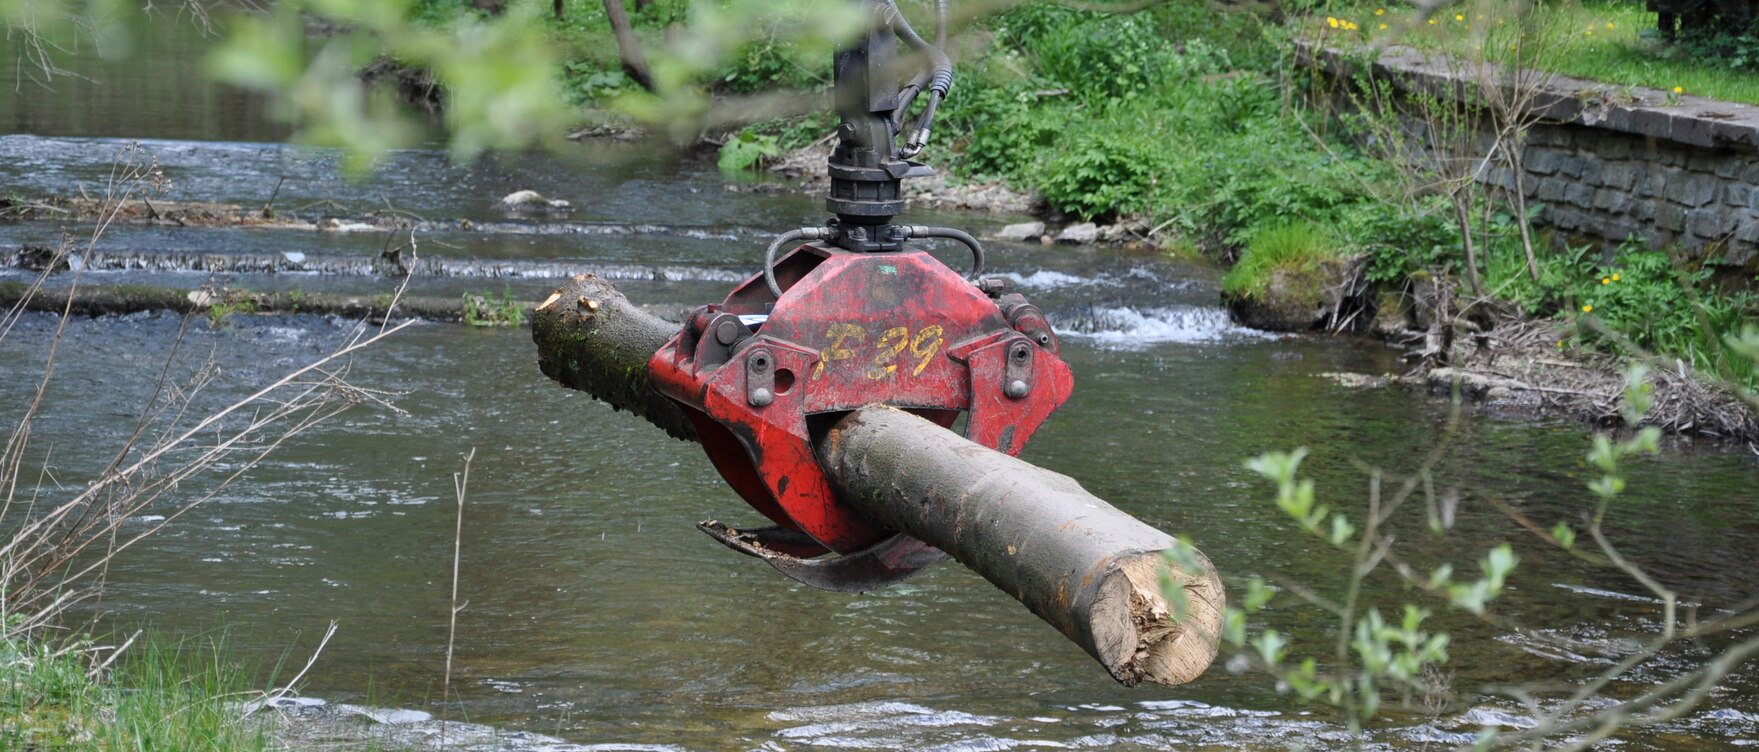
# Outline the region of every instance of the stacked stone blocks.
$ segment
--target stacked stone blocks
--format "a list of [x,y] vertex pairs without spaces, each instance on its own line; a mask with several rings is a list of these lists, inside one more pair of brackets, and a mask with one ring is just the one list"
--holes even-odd
[[[1493,159],[1474,175],[1477,180],[1544,205],[1538,221],[1559,231],[1560,240],[1597,241],[1612,247],[1635,235],[1657,247],[1678,247],[1698,253],[1711,262],[1759,270],[1759,107],[1650,90],[1609,93],[1604,83],[1553,75],[1531,97],[1526,116],[1538,121],[1524,135],[1520,175]],[[1392,47],[1370,62],[1332,48],[1302,43],[1296,52],[1315,69],[1346,81],[1361,73],[1389,79],[1407,93],[1452,97],[1475,89],[1485,70],[1431,53]],[[1415,159],[1452,157],[1481,160],[1497,145],[1485,122],[1470,146],[1428,143],[1426,126],[1406,115],[1401,126],[1418,150]]]

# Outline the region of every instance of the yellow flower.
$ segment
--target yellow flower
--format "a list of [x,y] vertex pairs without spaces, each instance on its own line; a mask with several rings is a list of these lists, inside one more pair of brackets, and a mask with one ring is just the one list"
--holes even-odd
[[1615,28],[1615,27],[1614,23],[1610,22],[1609,21],[1606,25],[1607,30],[1611,30]]
[[1382,24],[1379,24],[1379,29],[1384,30],[1388,28],[1388,25],[1384,23],[1380,23]]
[[1679,86],[1675,86],[1672,91],[1676,94],[1680,94],[1683,93],[1683,87]]
[[1326,21],[1331,28],[1336,28],[1339,26],[1339,22],[1337,18],[1333,17],[1327,17]]
[[1562,348],[1565,346],[1564,342],[1560,340],[1558,341],[1557,342],[1557,347]]
[[1374,15],[1379,16],[1384,15],[1385,11],[1384,8],[1375,10]]
[[1603,285],[1610,284],[1611,280],[1610,278],[1602,278],[1601,282]]
[[1464,15],[1462,14],[1456,14],[1455,16],[1455,20],[1458,21],[1463,21],[1464,19]]
[[1593,34],[1593,29],[1589,29],[1585,31],[1585,35],[1590,36],[1594,35]]
[[1581,310],[1585,313],[1592,312],[1594,306],[1590,305],[1584,305]]
[[1432,19],[1428,19],[1428,24],[1433,25],[1434,25],[1438,22],[1435,19],[1431,18]]
[[1615,273],[1611,277],[1611,281],[1618,281],[1621,279],[1620,275]]

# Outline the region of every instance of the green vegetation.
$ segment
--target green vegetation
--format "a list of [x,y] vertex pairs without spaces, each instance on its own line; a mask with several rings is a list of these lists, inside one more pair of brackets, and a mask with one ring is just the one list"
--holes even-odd
[[246,291],[226,290],[219,293],[225,299],[211,305],[208,310],[209,323],[211,327],[223,326],[228,316],[237,313],[249,314],[258,311],[258,303],[254,296]]
[[[1340,255],[1337,241],[1318,225],[1306,220],[1294,220],[1266,227],[1252,237],[1236,263],[1221,280],[1222,291],[1228,296],[1255,298],[1263,294],[1277,275],[1292,279],[1315,277],[1322,262],[1337,259]],[[1317,284],[1307,284],[1302,287],[1314,288]]]
[[781,153],[777,136],[748,130],[743,130],[729,139],[719,150],[718,166],[721,171],[732,173],[757,169]]
[[[1759,68],[1759,46],[1754,46],[1756,32],[1733,30],[1711,39],[1693,39],[1669,47],[1657,38],[1656,15],[1637,3],[1597,0],[1575,3],[1523,3],[1516,0],[1477,0],[1445,6],[1428,19],[1419,19],[1410,7],[1369,0],[1348,0],[1322,4],[1305,32],[1329,43],[1348,41],[1376,42],[1384,41],[1471,58],[1514,60],[1543,69],[1602,82],[1616,95],[1619,87],[1645,87],[1738,102],[1759,103],[1759,80],[1729,73]],[[1332,26],[1326,19],[1339,20],[1341,26]]]
[[503,290],[498,297],[493,293],[464,293],[463,298],[463,320],[467,325],[480,327],[501,326],[522,326],[525,320],[525,304],[514,298],[509,291]]
[[251,752],[273,748],[268,725],[246,716],[241,700],[251,693],[241,668],[228,658],[224,642],[195,639],[173,642],[154,637],[141,637],[124,649],[109,668],[99,668],[112,654],[87,643],[56,647],[20,636],[0,637],[0,719],[0,748],[76,752],[108,750],[176,750],[180,752]]
[[[1298,34],[1372,36],[1394,33],[1407,12],[1360,6],[1359,19],[1294,16],[1283,25],[1251,13],[1218,13],[1197,5],[1163,4],[1126,16],[1030,2],[985,20],[991,48],[962,67],[960,87],[943,109],[942,157],[964,176],[1001,179],[1041,193],[1053,208],[1082,219],[1135,214],[1161,230],[1163,245],[1195,245],[1239,263],[1223,282],[1230,294],[1263,289],[1273,270],[1310,271],[1316,258],[1367,254],[1366,279],[1396,289],[1417,272],[1457,281],[1539,317],[1588,315],[1622,335],[1604,335],[1587,325],[1573,343],[1628,354],[1650,352],[1681,359],[1708,373],[1755,385],[1754,377],[1722,340],[1757,309],[1755,296],[1713,288],[1709,260],[1631,244],[1608,254],[1551,244],[1530,223],[1542,206],[1508,206],[1496,192],[1470,179],[1471,164],[1404,160],[1415,146],[1386,105],[1393,93],[1384,87],[1357,81],[1354,111],[1333,111],[1331,95],[1291,58],[1289,42]],[[1654,21],[1625,5],[1537,5],[1496,24],[1488,3],[1450,7],[1400,42],[1458,52],[1476,37],[1475,59],[1495,59],[1483,49],[1511,37],[1519,46],[1506,61],[1580,63]],[[1470,144],[1477,134],[1468,111],[1482,103],[1415,98],[1413,110],[1442,141]],[[1696,77],[1677,77],[1695,94],[1701,80],[1754,88],[1754,81],[1633,49],[1652,73],[1691,69]],[[1487,123],[1513,144],[1529,124],[1512,119]],[[1599,284],[1627,267],[1622,288]],[[1586,34],[1589,18],[1600,31]]]

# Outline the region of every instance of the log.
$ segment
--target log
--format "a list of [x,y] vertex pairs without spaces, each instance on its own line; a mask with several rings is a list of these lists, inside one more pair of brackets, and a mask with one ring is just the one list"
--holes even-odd
[[[1174,539],[1087,492],[1076,480],[969,441],[909,412],[876,405],[851,413],[818,440],[819,461],[843,496],[869,519],[933,545],[1007,592],[1098,660],[1116,680],[1130,687],[1144,680],[1166,685],[1184,684],[1200,675],[1213,662],[1222,625],[1224,600],[1222,585],[1207,557],[1193,551],[1196,571],[1185,572],[1167,563],[1162,553],[1175,545]],[[1176,610],[1162,589],[1162,571],[1184,587],[1184,605]]]
[[[1100,662],[1118,682],[1132,687],[1142,681],[1171,685],[1194,680],[1213,660],[1222,622],[1223,591],[1212,565],[1198,553],[1191,571],[1168,569],[1162,554],[1175,540],[1086,492],[1075,480],[973,443],[923,419],[883,406],[869,406],[848,415],[818,439],[815,449],[826,472],[841,494],[871,519],[935,545],[1018,600]],[[679,328],[637,308],[605,280],[582,274],[556,291],[534,312],[533,331],[542,371],[554,380],[648,419],[676,438],[694,440],[695,435],[681,409],[646,386],[646,362]],[[1182,603],[1175,607],[1162,588],[1162,574],[1183,585]]]
[[541,303],[532,314],[532,329],[541,372],[566,387],[585,392],[619,410],[626,410],[651,422],[676,439],[697,442],[697,433],[681,408],[649,387],[646,362],[681,328],[635,306],[609,282],[589,273],[574,277]]
[[10,309],[23,303],[25,310],[54,313],[70,310],[71,314],[87,316],[122,315],[151,310],[168,310],[183,313],[205,313],[219,316],[256,313],[304,313],[373,319],[409,317],[446,322],[466,321],[464,301],[454,297],[404,296],[395,300],[388,294],[368,296],[295,291],[261,292],[240,289],[213,291],[142,285],[84,285],[74,288],[48,288],[34,291],[25,282],[0,283],[0,309]]

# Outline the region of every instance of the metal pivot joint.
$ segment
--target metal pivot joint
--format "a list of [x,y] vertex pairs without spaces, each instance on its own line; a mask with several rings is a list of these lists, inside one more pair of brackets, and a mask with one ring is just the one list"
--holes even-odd
[[[901,180],[933,173],[929,167],[910,160],[925,144],[935,109],[950,89],[953,74],[944,54],[917,35],[890,1],[863,0],[876,19],[868,34],[836,57],[839,142],[830,159],[828,209],[837,216],[822,226],[787,230],[767,246],[762,271],[733,289],[722,302],[692,310],[680,332],[648,361],[652,387],[683,408],[714,466],[736,492],[774,525],[745,531],[712,520],[698,526],[725,546],[763,560],[800,583],[831,590],[869,590],[894,583],[946,557],[923,542],[868,519],[836,492],[814,453],[815,440],[845,414],[875,403],[898,407],[950,428],[962,422],[967,440],[1016,455],[1040,424],[1070,396],[1074,382],[1043,313],[996,280],[980,278],[987,264],[981,243],[961,229],[893,224],[903,207]],[[972,252],[970,272],[961,274],[909,242],[913,239],[951,239]],[[927,62],[901,90],[896,55],[899,40]],[[902,146],[896,144],[912,102],[926,94],[926,105]]]
[[[841,121],[837,132],[838,142],[828,162],[829,190],[825,205],[845,229],[832,240],[839,246],[852,251],[895,251],[902,247],[903,237],[891,231],[890,221],[904,211],[902,180],[933,175],[932,167],[910,160],[920,152],[927,141],[938,105],[951,88],[953,76],[950,62],[939,49],[923,40],[891,1],[865,0],[862,4],[874,15],[870,30],[853,45],[837,52],[834,61],[836,102]],[[902,41],[929,64],[918,76],[900,90],[897,42]],[[896,142],[909,109],[926,84],[930,93],[919,119],[901,148]]]

